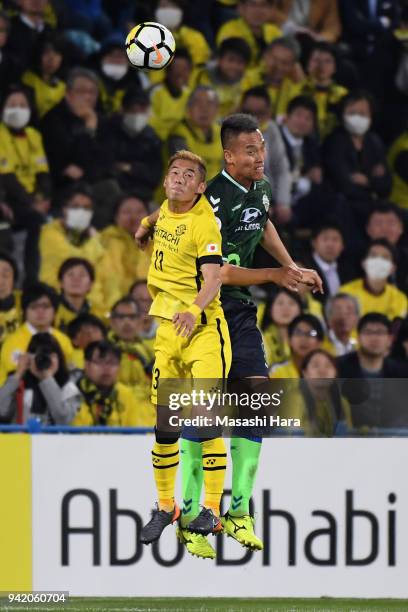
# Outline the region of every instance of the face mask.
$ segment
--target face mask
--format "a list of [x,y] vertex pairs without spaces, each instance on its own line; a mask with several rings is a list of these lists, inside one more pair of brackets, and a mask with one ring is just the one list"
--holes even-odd
[[131,132],[137,133],[143,130],[146,126],[150,117],[150,113],[131,113],[127,114],[124,114],[123,121],[124,126]]
[[158,8],[155,13],[155,18],[158,23],[160,23],[170,29],[177,28],[181,24],[182,20],[183,14],[181,9],[176,7],[168,7],[166,8]]
[[68,208],[65,222],[67,227],[73,230],[82,231],[86,230],[90,225],[91,220],[92,216],[92,211],[84,209],[78,208]]
[[374,256],[366,259],[364,263],[364,268],[368,277],[372,280],[383,280],[387,279],[390,275],[392,270],[392,262],[382,257]]
[[345,127],[347,131],[354,135],[361,135],[365,134],[368,130],[371,124],[370,118],[357,114],[347,114],[343,116],[343,118]]
[[30,119],[31,114],[30,109],[26,108],[12,107],[4,108],[3,113],[3,122],[9,127],[15,129],[21,129],[27,125]]
[[128,70],[128,66],[126,65],[120,64],[102,63],[102,72],[108,77],[116,81],[118,81],[123,78],[126,74]]

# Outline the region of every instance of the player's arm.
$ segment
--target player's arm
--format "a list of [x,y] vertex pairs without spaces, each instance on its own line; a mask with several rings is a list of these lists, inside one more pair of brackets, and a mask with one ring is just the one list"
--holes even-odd
[[157,210],[142,219],[140,224],[136,232],[134,237],[137,245],[140,249],[144,250],[148,243],[149,238],[152,234],[160,213],[160,207]]
[[265,226],[262,239],[260,243],[263,248],[283,266],[286,267],[296,268],[302,275],[299,281],[311,287],[313,292],[318,292],[323,293],[323,285],[322,280],[315,270],[303,268],[299,268],[295,263],[288,252],[279,235],[275,227],[269,219]]
[[220,290],[221,284],[220,263],[206,263],[201,265],[201,271],[203,278],[203,284],[193,303],[186,311],[177,313],[173,316],[173,322],[175,326],[177,335],[187,337],[191,335],[197,318],[201,313],[215,298]]
[[226,263],[224,263],[221,272],[221,276],[222,284],[228,285],[243,286],[259,285],[269,283],[273,283],[291,290],[296,291],[298,283],[302,280],[302,274],[296,266],[283,266],[279,268],[266,268],[254,269],[246,268]]

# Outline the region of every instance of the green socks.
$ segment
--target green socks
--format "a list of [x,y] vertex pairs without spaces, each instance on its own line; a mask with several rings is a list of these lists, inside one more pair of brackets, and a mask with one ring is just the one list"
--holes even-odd
[[187,439],[181,438],[180,442],[181,460],[182,484],[183,505],[181,517],[181,526],[185,527],[200,513],[200,504],[201,492],[203,481],[202,454],[202,447],[200,442],[194,442]]
[[238,517],[249,514],[249,501],[253,491],[262,443],[239,437],[231,437],[231,453],[233,469],[232,484],[232,493],[230,505],[228,512],[229,515]]

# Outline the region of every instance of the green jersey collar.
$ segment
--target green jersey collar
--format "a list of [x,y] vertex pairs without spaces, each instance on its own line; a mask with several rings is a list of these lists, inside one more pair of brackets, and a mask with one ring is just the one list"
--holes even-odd
[[[221,174],[231,182],[245,193],[248,193],[249,190],[247,189],[233,178],[224,168],[221,173]],[[256,189],[256,182],[253,182],[253,189]]]

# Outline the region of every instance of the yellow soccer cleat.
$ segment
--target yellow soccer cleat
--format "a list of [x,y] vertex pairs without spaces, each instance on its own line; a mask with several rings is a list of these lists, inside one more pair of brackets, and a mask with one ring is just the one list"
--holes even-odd
[[204,535],[191,532],[189,530],[178,527],[176,531],[177,537],[182,544],[184,544],[187,550],[191,555],[203,558],[215,559],[216,553]]
[[241,517],[230,516],[227,512],[221,519],[221,522],[225,533],[239,542],[243,546],[254,551],[263,549],[263,542],[254,534],[254,518],[249,515],[245,515]]

